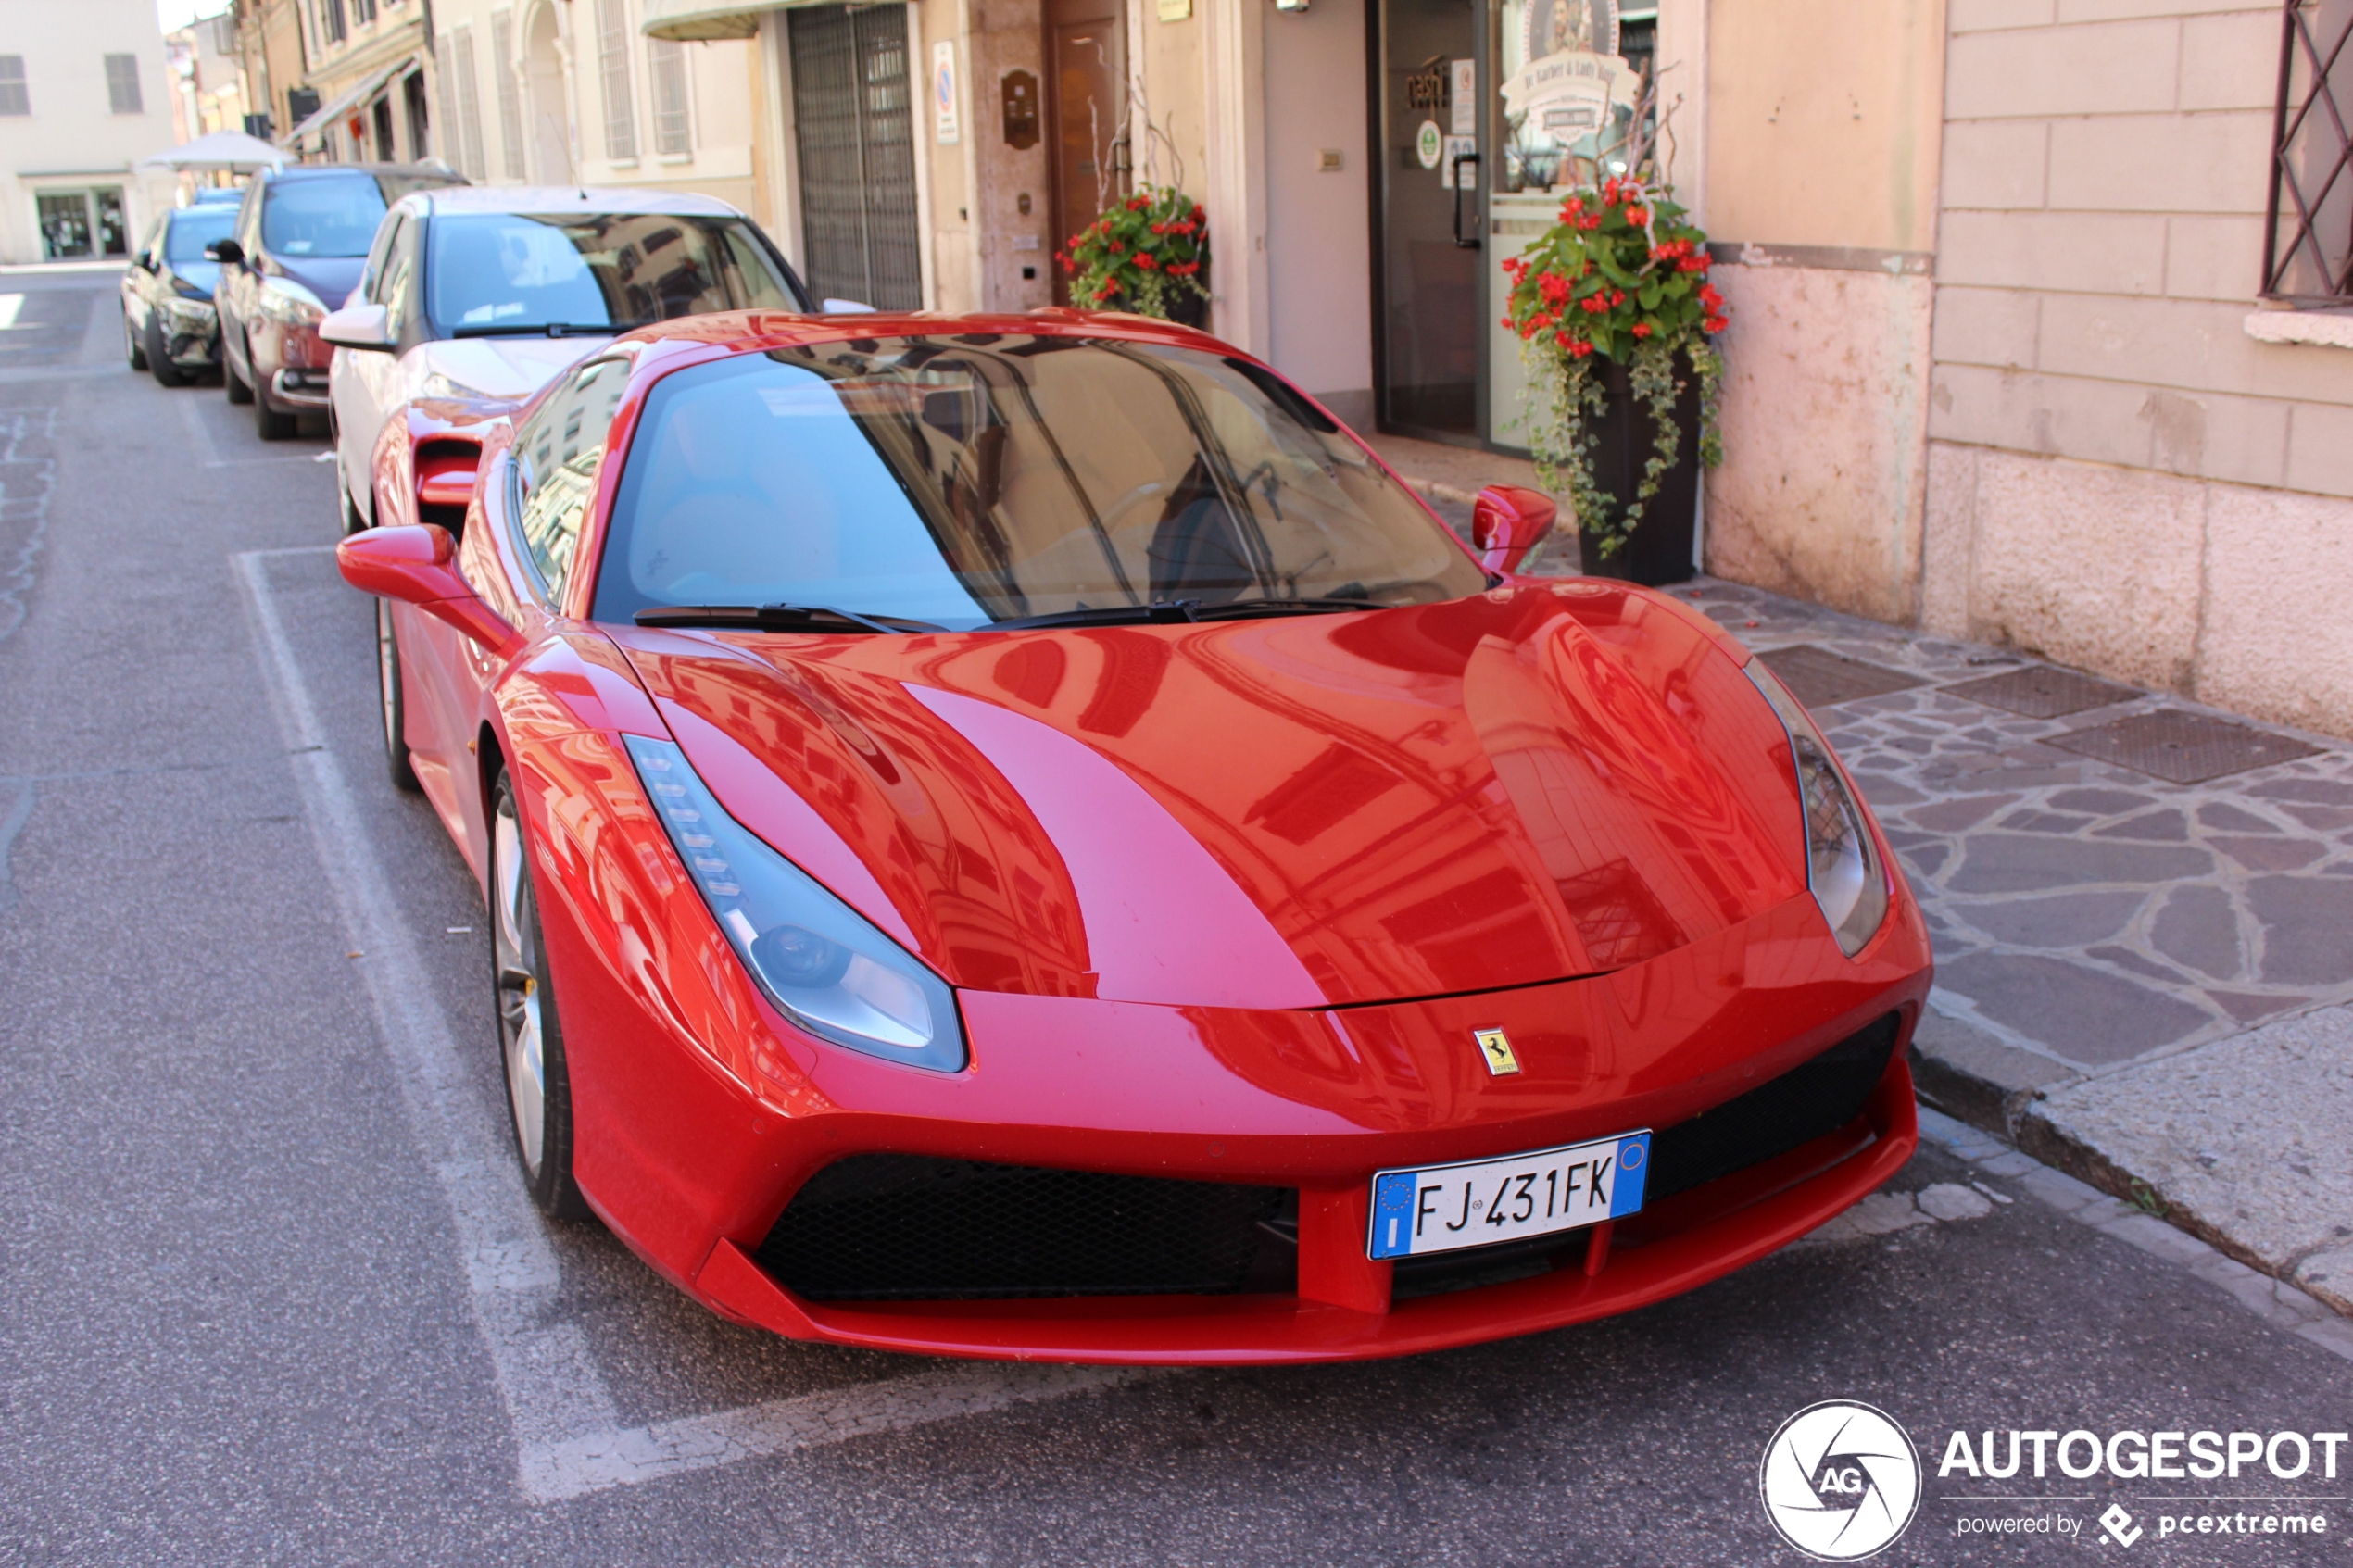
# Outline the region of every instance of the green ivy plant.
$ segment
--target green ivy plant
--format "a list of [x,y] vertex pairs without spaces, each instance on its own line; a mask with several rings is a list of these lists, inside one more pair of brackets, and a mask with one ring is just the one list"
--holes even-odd
[[[1513,285],[1504,325],[1519,335],[1529,377],[1531,445],[1544,483],[1567,495],[1582,531],[1597,539],[1604,558],[1622,547],[1680,453],[1681,432],[1673,417],[1686,370],[1697,379],[1700,395],[1699,458],[1711,468],[1722,460],[1718,421],[1723,361],[1711,339],[1729,325],[1725,302],[1707,279],[1705,238],[1665,192],[1633,179],[1614,179],[1567,194],[1556,223],[1520,255],[1503,263]],[[1599,487],[1593,474],[1594,423],[1605,408],[1598,359],[1626,365],[1633,394],[1653,414],[1657,436],[1635,493],[1620,511]]]
[[1204,209],[1174,185],[1146,186],[1069,238],[1065,249],[1055,252],[1055,260],[1071,278],[1070,297],[1082,307],[1106,308],[1124,297],[1126,309],[1165,320],[1175,300],[1187,296],[1207,298],[1209,293],[1198,279],[1208,252]]

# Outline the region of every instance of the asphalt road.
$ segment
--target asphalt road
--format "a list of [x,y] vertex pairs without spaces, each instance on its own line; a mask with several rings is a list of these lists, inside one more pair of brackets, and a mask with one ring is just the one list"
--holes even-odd
[[[1951,1429],[2347,1429],[2353,1364],[2262,1321],[2182,1268],[2072,1222],[1998,1178],[1991,1213],[1793,1250],[1674,1302],[1598,1325],[1408,1361],[1342,1368],[1108,1376],[927,1362],[794,1345],[717,1323],[597,1229],[522,1219],[505,1149],[479,904],[470,876],[424,805],[384,781],[376,734],[369,605],[334,579],[332,477],[316,440],[264,445],[214,385],[168,392],[122,368],[111,276],[14,274],[0,288],[26,297],[0,346],[0,1561],[11,1563],[1647,1563],[1789,1562],[1756,1498],[1762,1449],[1785,1417],[1821,1399],[1869,1400],[1904,1423],[1931,1468],[1916,1522],[1880,1561],[2343,1562],[2353,1480],[2246,1478],[2207,1492],[2279,1495],[2329,1520],[2327,1537],[2158,1537],[2146,1499],[2200,1488],[2110,1479],[1976,1482],[1932,1474]],[[1957,1520],[2072,1515],[2083,1536],[1958,1537]],[[1893,1190],[1971,1179],[1953,1155],[1925,1151]],[[2151,1527],[2131,1549],[2088,1539],[2114,1499]]]

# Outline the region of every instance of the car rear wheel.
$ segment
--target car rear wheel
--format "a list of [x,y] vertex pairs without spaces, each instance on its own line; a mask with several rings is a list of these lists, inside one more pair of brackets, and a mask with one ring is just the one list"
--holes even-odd
[[141,343],[139,334],[132,327],[127,310],[124,316],[124,335],[127,359],[130,369],[135,371],[146,370],[148,367],[148,358]]
[[584,1219],[590,1213],[572,1176],[573,1128],[567,1069],[554,993],[549,982],[524,829],[510,776],[502,772],[493,794],[490,894],[495,991],[509,1102],[526,1187],[537,1207],[553,1219]]
[[170,360],[157,321],[151,316],[145,331],[145,348],[142,356],[158,384],[170,389],[186,385],[190,378]]
[[232,405],[243,405],[253,401],[253,392],[250,384],[240,376],[233,360],[228,353],[224,338],[222,356],[222,366],[224,389],[227,399]]
[[405,694],[391,607],[388,600],[377,599],[376,619],[381,720],[390,779],[396,788],[409,793],[418,793],[421,788],[405,739]]

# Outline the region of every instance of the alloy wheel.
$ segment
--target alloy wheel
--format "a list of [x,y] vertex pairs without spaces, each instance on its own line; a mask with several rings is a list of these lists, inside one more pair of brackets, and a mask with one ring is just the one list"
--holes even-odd
[[493,920],[497,1003],[509,1098],[526,1177],[535,1187],[540,1182],[546,1154],[547,1060],[537,925],[530,879],[523,865],[522,842],[511,791],[501,791],[493,828]]

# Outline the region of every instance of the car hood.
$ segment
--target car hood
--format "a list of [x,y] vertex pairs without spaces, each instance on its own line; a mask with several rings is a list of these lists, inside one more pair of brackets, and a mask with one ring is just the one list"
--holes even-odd
[[166,282],[168,286],[170,280],[176,278],[201,291],[204,298],[210,299],[217,286],[220,275],[220,264],[208,260],[168,263]]
[[1578,580],[1384,612],[1191,625],[855,638],[615,630],[674,735],[727,809],[963,988],[1167,1004],[1290,1009],[1409,999],[1535,984],[1639,964],[1785,902],[1805,888],[1796,788],[1779,721],[1697,614],[1642,590]]
[[365,257],[290,257],[272,252],[269,258],[283,274],[309,290],[330,311],[342,307],[359,282],[365,266]]
[[520,401],[528,398],[561,370],[610,342],[610,338],[573,336],[558,338],[516,336],[435,340],[418,345],[410,363],[421,386],[424,377],[437,371],[462,386],[471,386],[490,398]]

